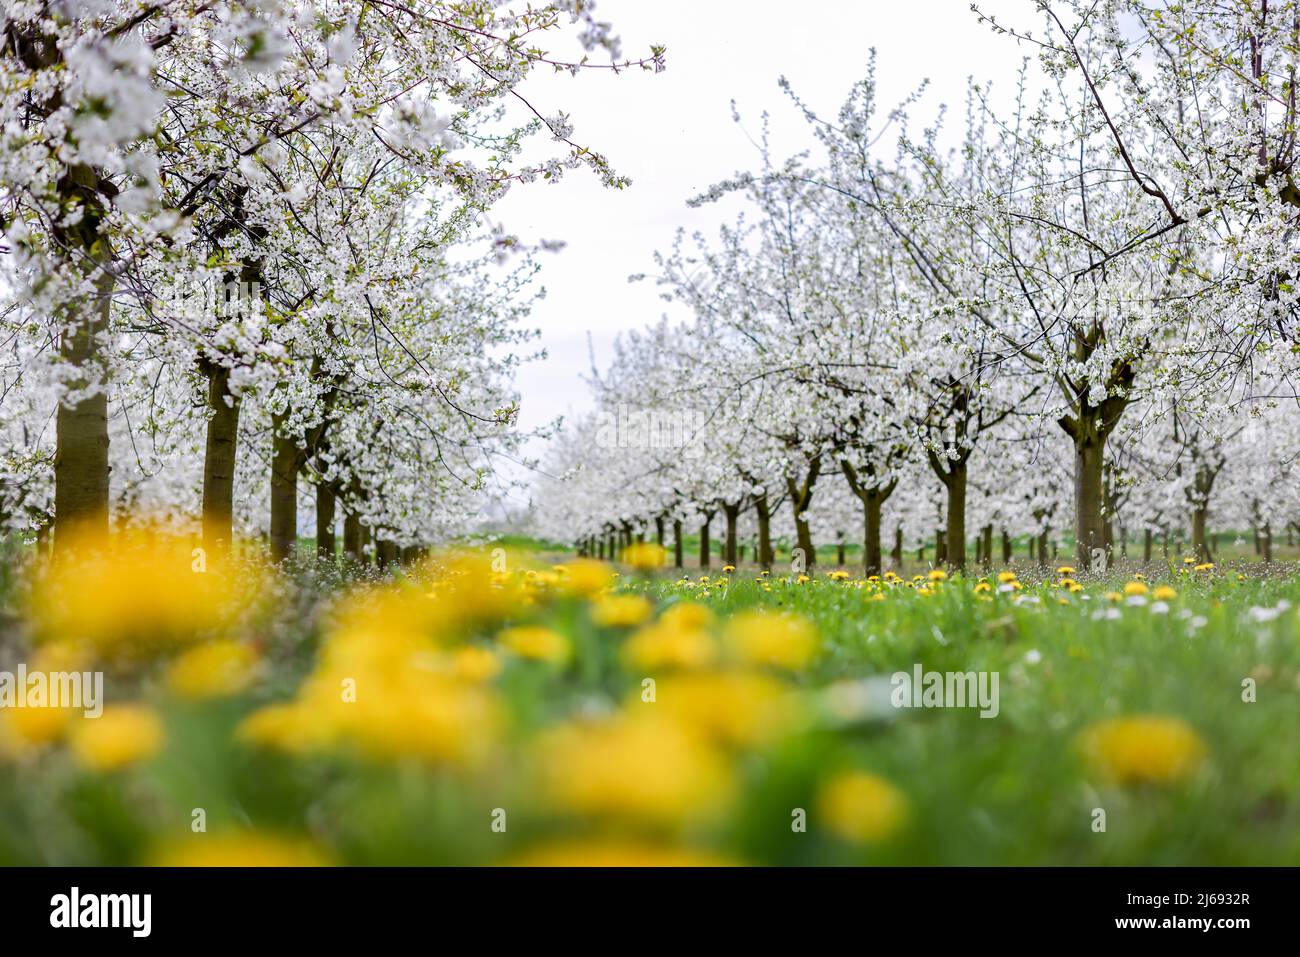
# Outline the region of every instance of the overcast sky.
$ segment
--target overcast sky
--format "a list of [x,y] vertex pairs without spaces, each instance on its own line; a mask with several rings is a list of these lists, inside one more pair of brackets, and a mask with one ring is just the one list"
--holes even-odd
[[[711,233],[737,209],[716,206],[688,209],[685,200],[719,180],[757,165],[758,155],[749,135],[757,135],[763,110],[771,113],[774,149],[778,158],[812,146],[808,127],[776,84],[783,74],[804,100],[821,113],[834,114],[854,82],[864,76],[871,47],[877,50],[881,110],[887,110],[928,77],[931,91],[913,113],[914,126],[929,120],[940,103],[949,104],[953,135],[958,135],[968,77],[992,81],[1007,94],[1026,50],[977,22],[968,0],[803,0],[798,4],[768,0],[598,0],[597,16],[614,24],[627,57],[643,56],[652,42],[667,45],[667,71],[656,75],[639,70],[614,76],[602,71],[533,77],[520,89],[544,116],[567,110],[575,127],[575,139],[603,152],[634,184],[623,192],[604,189],[591,174],[574,170],[557,185],[539,183],[516,189],[494,210],[494,219],[527,240],[562,239],[569,245],[559,254],[541,256],[547,297],[532,314],[549,358],[526,366],[519,375],[524,428],[591,408],[582,375],[589,369],[588,335],[599,367],[608,360],[617,333],[650,324],[665,313],[686,318],[663,301],[653,282],[628,283],[628,275],[652,271],[655,250],[668,250],[679,227]],[[1037,25],[1031,0],[986,0],[980,9],[1017,24]],[[744,126],[733,124],[730,104],[735,100]]]

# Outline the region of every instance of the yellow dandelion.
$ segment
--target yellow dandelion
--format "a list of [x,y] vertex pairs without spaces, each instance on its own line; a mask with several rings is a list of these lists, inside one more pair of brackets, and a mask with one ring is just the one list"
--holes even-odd
[[504,630],[498,636],[498,640],[502,646],[520,657],[556,663],[563,663],[569,659],[571,652],[570,642],[565,636],[552,629],[541,626],[521,626]]
[[591,614],[592,620],[598,625],[605,627],[630,627],[638,625],[649,619],[653,612],[653,605],[645,596],[631,594],[603,595],[592,605]]
[[905,824],[909,815],[908,802],[902,792],[884,778],[863,771],[851,771],[839,774],[824,784],[818,793],[816,806],[819,821],[840,838],[855,843],[879,843],[896,834]]
[[742,661],[750,664],[774,666],[794,670],[806,664],[815,652],[817,642],[815,630],[808,620],[791,615],[764,611],[746,611],[733,616],[728,623],[724,635],[725,642],[733,653]]
[[182,698],[201,699],[233,695],[244,691],[253,681],[256,676],[259,660],[256,650],[243,641],[222,640],[196,646],[182,653],[168,668],[165,682],[172,693]]
[[1180,718],[1165,716],[1137,716],[1101,721],[1086,729],[1080,737],[1080,746],[1093,771],[1104,779],[1121,784],[1171,784],[1188,779],[1196,772],[1205,756],[1205,745],[1193,728]]
[[143,705],[123,704],[105,707],[99,718],[85,717],[75,723],[70,730],[70,746],[73,755],[83,767],[96,771],[113,771],[151,758],[161,749],[164,737],[162,722],[153,710]]

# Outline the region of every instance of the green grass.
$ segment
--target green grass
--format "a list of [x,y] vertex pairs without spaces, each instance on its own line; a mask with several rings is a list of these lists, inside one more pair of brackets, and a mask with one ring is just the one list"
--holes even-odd
[[[926,670],[999,672],[1000,714],[984,720],[972,709],[891,710],[833,736],[820,759],[876,770],[905,789],[924,824],[876,861],[923,864],[1295,864],[1300,856],[1300,582],[1269,579],[1238,582],[1230,575],[1208,586],[1183,587],[1165,615],[1103,599],[1103,585],[1092,586],[1090,600],[1061,605],[1045,589],[1038,604],[977,600],[969,582],[948,582],[934,597],[896,596],[867,602],[861,590],[823,580],[800,586],[777,584],[768,593],[750,579],[712,588],[706,602],[724,616],[755,605],[790,610],[816,622],[824,649],[803,679],[814,686],[833,680],[881,678],[921,662]],[[1100,719],[1145,713],[1184,718],[1205,741],[1209,759],[1190,781],[1169,786],[1117,787],[1091,781],[1075,742],[1082,729]],[[1292,607],[1272,622],[1255,622],[1250,608],[1274,608],[1281,600]],[[671,601],[682,589],[660,582],[647,586],[650,592]],[[1256,702],[1243,702],[1243,678],[1257,681]],[[1106,833],[1092,831],[1093,809],[1106,810]],[[1118,608],[1119,618],[1094,620],[1096,611]],[[785,793],[781,800],[802,801],[809,795]]]
[[[738,789],[725,814],[706,823],[650,827],[620,820],[614,830],[758,864],[1294,864],[1300,861],[1300,578],[1254,564],[1200,575],[1153,562],[1147,576],[1178,588],[1165,613],[1106,597],[1125,577],[1093,578],[1061,605],[1062,591],[1022,570],[1024,592],[976,594],[974,578],[952,578],[927,597],[897,585],[879,602],[855,582],[717,576],[706,586],[671,569],[653,577],[624,570],[620,589],[649,595],[658,613],[684,601],[700,601],[717,613],[719,634],[733,614],[757,608],[799,614],[815,625],[818,646],[807,666],[785,677],[804,716],[773,743],[728,756]],[[576,653],[567,665],[510,658],[492,685],[506,711],[500,760],[474,775],[416,762],[372,762],[343,751],[299,758],[249,748],[233,735],[241,720],[263,706],[290,699],[316,665],[330,601],[338,601],[355,569],[322,571],[306,562],[277,584],[267,612],[250,627],[263,650],[266,673],[255,686],[233,697],[195,703],[169,697],[159,680],[163,665],[109,678],[110,701],[143,699],[165,718],[167,743],[147,762],[107,774],[87,772],[59,745],[0,764],[0,863],[132,864],[147,861],[152,848],[189,833],[192,808],[204,808],[212,834],[247,828],[312,840],[331,860],[355,864],[463,864],[502,861],[546,842],[608,827],[542,804],[525,772],[530,743],[557,723],[626,709],[649,676],[669,695],[671,673],[628,668],[620,652],[631,630],[597,624],[585,602],[546,596],[455,638],[490,647],[501,626],[541,623],[566,635]],[[1078,736],[1098,721],[1137,714],[1181,718],[1204,743],[1205,758],[1194,774],[1164,783],[1109,784],[1083,759]],[[908,824],[880,843],[855,845],[834,838],[818,817],[818,797],[829,778],[851,768],[889,780],[907,798]],[[981,719],[976,709],[894,709],[889,702],[889,676],[921,664],[926,671],[998,673],[999,714]],[[29,658],[19,593],[13,593],[0,652],[0,669]],[[541,567],[560,556],[548,543],[498,542]],[[851,713],[830,707],[834,693],[855,688],[863,705]],[[510,808],[509,833],[492,833],[488,814],[495,807]],[[809,813],[807,832],[790,829],[794,809]],[[1243,702],[1243,679],[1256,682],[1255,702]],[[1093,831],[1095,809],[1106,811],[1106,832]]]

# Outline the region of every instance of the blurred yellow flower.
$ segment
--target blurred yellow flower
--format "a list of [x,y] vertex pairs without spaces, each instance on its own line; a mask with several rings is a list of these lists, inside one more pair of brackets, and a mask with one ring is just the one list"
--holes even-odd
[[544,732],[535,742],[534,757],[543,799],[560,809],[582,815],[605,814],[672,823],[710,815],[724,804],[732,792],[732,776],[723,756],[698,735],[676,722],[651,715],[643,717],[618,717],[596,722],[575,721]]
[[666,555],[666,549],[655,543],[641,542],[632,544],[625,549],[622,556],[623,562],[635,568],[642,570],[654,570],[664,566]]
[[642,595],[620,594],[600,596],[592,605],[591,614],[592,620],[597,624],[604,627],[630,627],[640,624],[648,619],[653,611],[653,604]]
[[509,862],[513,866],[536,867],[701,867],[736,866],[734,861],[699,850],[634,842],[622,839],[610,840],[594,840],[590,839],[545,845],[532,849]]
[[1075,568],[1064,564],[1056,569],[1057,574],[1061,576],[1073,576],[1076,572]]
[[258,654],[248,643],[232,640],[219,640],[190,648],[173,661],[167,670],[166,682],[172,693],[184,698],[199,699],[237,694],[246,689],[255,678],[259,662]]
[[170,867],[315,867],[328,865],[328,859],[319,849],[306,840],[286,838],[266,833],[251,832],[247,833],[222,833],[193,835],[165,845],[155,851],[150,860],[151,866]]
[[735,615],[729,620],[723,636],[730,650],[742,661],[751,664],[772,666],[794,670],[804,666],[815,653],[817,644],[816,633],[811,623],[804,619],[793,615],[764,611],[745,611]]
[[1131,581],[1126,583],[1123,589],[1124,594],[1128,596],[1143,595],[1147,594],[1149,590],[1147,585],[1140,581]]
[[660,622],[671,627],[688,628],[705,628],[712,624],[714,617],[713,612],[706,606],[695,602],[683,601],[675,604],[666,609],[660,617]]
[[1080,745],[1093,771],[1104,779],[1122,784],[1171,784],[1187,779],[1198,769],[1205,755],[1205,747],[1199,735],[1182,719],[1165,716],[1136,716],[1102,721],[1087,728],[1080,736]]
[[570,642],[567,637],[552,629],[541,626],[521,626],[504,630],[498,636],[498,640],[502,646],[520,657],[557,663],[562,663],[568,660],[571,654]]
[[1154,599],[1167,601],[1176,598],[1178,593],[1173,587],[1166,585],[1160,585],[1155,588],[1152,593]]
[[1216,566],[1212,563],[1201,563],[1194,566],[1194,571],[1200,572],[1205,571],[1212,571]]
[[607,588],[614,579],[613,570],[604,562],[587,558],[580,558],[569,563],[560,589],[572,595],[593,595]]
[[753,747],[770,741],[783,734],[798,730],[795,699],[786,685],[769,675],[743,672],[682,673],[658,681],[655,704],[641,702],[638,692],[630,698],[627,707],[631,709],[654,707],[668,717],[721,743],[743,747]]
[[856,843],[879,843],[896,834],[907,822],[909,815],[908,800],[894,785],[879,776],[861,771],[849,771],[838,774],[823,785],[818,794],[816,807],[819,818],[833,833],[845,840]]
[[942,569],[932,569],[928,574],[929,581],[934,582],[941,582],[947,579],[947,573]]
[[13,756],[19,756],[41,746],[54,743],[62,739],[74,718],[82,716],[82,711],[72,708],[30,707],[0,709],[0,754],[9,753]]
[[225,566],[209,563],[205,553],[187,540],[159,533],[140,531],[107,536],[79,535],[62,559],[47,566],[32,584],[28,611],[36,642],[83,641],[97,657],[118,663],[127,663],[162,655],[225,629],[249,600],[249,592],[257,587],[253,580],[236,583]]
[[296,753],[342,748],[374,760],[413,758],[433,763],[474,764],[490,754],[497,741],[502,724],[500,703],[493,688],[458,675],[453,657],[411,634],[345,631],[329,634],[320,653],[318,667],[300,688],[295,700],[262,708],[245,719],[238,732],[245,741]]
[[484,682],[492,680],[500,672],[502,664],[499,656],[490,649],[476,645],[467,645],[456,649],[450,654],[451,672],[455,677],[472,682]]
[[72,725],[69,732],[70,747],[73,755],[82,766],[95,771],[112,771],[149,759],[161,749],[164,738],[163,724],[157,714],[147,706],[135,704],[122,704],[106,706],[99,718],[83,717]]
[[713,663],[717,657],[717,645],[711,634],[700,627],[672,619],[666,614],[659,621],[634,633],[622,647],[621,655],[625,665],[633,668],[651,670],[659,668],[699,668]]
[[1003,571],[998,574],[997,577],[998,582],[1003,583],[1009,583],[1017,580],[1017,576],[1015,572],[1009,571]]

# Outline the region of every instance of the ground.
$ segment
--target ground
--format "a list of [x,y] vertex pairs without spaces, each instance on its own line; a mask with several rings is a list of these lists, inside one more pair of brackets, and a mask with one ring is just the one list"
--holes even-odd
[[[75,573],[6,574],[8,615],[0,668],[101,668],[107,676],[103,717],[0,708],[0,863],[493,863],[1282,864],[1300,861],[1300,582],[1290,564],[1196,567],[1179,561],[1089,579],[1021,562],[981,574],[867,580],[841,571],[795,576],[646,569],[661,558],[647,547],[616,568],[515,541],[507,551],[491,545],[374,583],[309,565],[272,574],[248,563],[194,582],[165,548],[78,566]],[[923,696],[929,673],[966,675],[938,699]],[[954,701],[956,686],[985,692],[985,701]],[[155,589],[124,588],[149,573]],[[899,707],[919,673],[914,706]],[[97,599],[63,607],[69,593]]]

